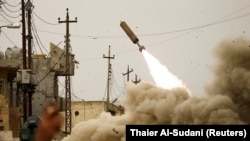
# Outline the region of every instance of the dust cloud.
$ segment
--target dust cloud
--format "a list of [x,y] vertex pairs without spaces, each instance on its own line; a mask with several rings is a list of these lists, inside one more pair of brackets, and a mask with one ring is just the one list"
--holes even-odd
[[190,95],[188,91],[184,88],[179,87],[168,89],[161,88],[151,83],[146,82],[142,82],[136,85],[132,83],[128,83],[126,89],[126,97],[123,99],[122,104],[125,109],[125,113],[120,116],[111,116],[109,113],[103,112],[99,118],[86,121],[80,123],[73,128],[71,134],[63,139],[63,141],[125,141],[125,124],[188,124],[186,125],[194,124],[250,124],[250,41],[242,38],[239,38],[234,40],[224,40],[213,50],[213,54],[217,60],[213,70],[214,74],[214,77],[210,83],[205,87],[206,91],[206,94],[200,95]]
[[222,42],[214,49],[213,54],[216,58],[216,64],[213,71],[215,76],[213,81],[206,87],[206,93],[212,96],[216,96],[220,95],[229,97],[233,102],[236,106],[237,112],[241,120],[247,123],[250,123],[250,41],[242,37],[232,40],[226,40]]

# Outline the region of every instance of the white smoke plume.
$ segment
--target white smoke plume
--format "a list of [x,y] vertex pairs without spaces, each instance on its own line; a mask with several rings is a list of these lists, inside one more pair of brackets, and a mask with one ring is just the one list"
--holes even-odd
[[127,96],[123,99],[122,104],[125,109],[125,113],[120,116],[111,116],[109,113],[103,112],[99,118],[86,121],[80,123],[73,128],[71,134],[63,139],[63,141],[125,141],[125,124],[184,124],[188,125],[193,124],[250,124],[250,41],[240,38],[233,41],[229,40],[222,41],[214,51],[214,56],[218,59],[214,69],[214,78],[208,86],[206,86],[206,94],[199,96],[190,95],[187,89],[179,87],[168,89],[163,88],[147,82],[142,82],[136,85],[132,83],[127,84],[126,92]]

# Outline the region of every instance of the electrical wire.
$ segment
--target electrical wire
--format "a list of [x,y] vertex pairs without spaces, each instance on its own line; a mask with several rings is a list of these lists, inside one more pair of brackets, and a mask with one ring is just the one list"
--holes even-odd
[[1,31],[6,38],[15,46],[17,45],[6,35],[4,31]]
[[[228,16],[232,16],[231,15],[239,12],[242,11],[242,10],[247,8],[250,7],[250,5],[248,5],[248,6],[244,8],[231,13],[227,15],[222,18],[221,18],[210,24],[208,24],[196,27],[197,28],[189,28],[181,30],[183,31],[188,31],[180,35],[178,35],[176,36],[162,41],[155,43],[147,45],[147,47],[151,47],[162,43],[170,40],[175,39],[182,36],[198,30],[198,29],[203,28],[205,27],[214,25],[226,22],[233,20],[235,20],[239,18],[245,17],[250,15],[250,13],[247,13],[243,15],[241,15],[234,17],[226,19]],[[178,29],[177,31],[179,32]]]
[[65,89],[65,86],[61,83],[63,82],[58,81],[58,84],[62,86],[61,87]]
[[[71,91],[71,95],[74,97],[71,97],[72,100],[74,101],[73,98],[75,98],[75,101],[82,101],[82,99],[76,95],[75,94],[73,90],[73,84],[70,91]],[[60,82],[60,81],[58,81],[58,84],[60,84],[62,88],[64,89],[66,88],[65,85]],[[72,81],[72,79],[70,79]],[[72,82],[71,82],[72,83]],[[72,91],[71,90],[72,90]]]
[[[16,10],[11,10],[3,4],[3,7],[6,7],[4,8],[10,12],[15,13],[16,12],[20,12],[21,10],[22,9]],[[21,5],[20,4],[20,6],[21,6]]]
[[5,23],[10,22],[8,23],[13,23],[15,22],[11,21],[3,15],[1,13],[0,16],[2,16],[7,22]]
[[35,42],[34,41],[33,39],[32,42],[32,54],[38,54],[38,53]]
[[[176,37],[170,39],[173,39],[174,39],[183,35],[188,34],[194,31],[196,30],[194,29],[198,29],[214,25],[218,24],[223,23],[234,20],[245,17],[250,15],[249,13],[245,13],[247,14],[237,16],[235,17],[224,19],[225,20],[220,20],[216,22],[214,22],[207,24],[199,26],[188,28],[177,30],[165,32],[152,34],[145,34],[141,36],[156,36],[164,34],[164,35],[167,34],[180,32],[187,31],[189,31],[181,35],[175,36]],[[163,40],[165,41],[161,41],[163,42],[167,41],[167,40]],[[60,33],[56,33],[54,34],[58,34]],[[86,36],[84,37],[88,37],[90,36]],[[95,58],[95,60],[97,59],[99,58]],[[49,33],[54,33],[52,32],[51,32]],[[79,35],[78,37],[80,37]],[[100,35],[99,37],[101,37]],[[169,38],[168,41],[169,40],[170,40]],[[152,44],[151,45],[152,47]],[[106,89],[107,91],[107,88]]]
[[103,98],[101,99],[105,100],[105,98],[107,94],[108,89],[107,91],[107,85],[108,85],[107,83],[104,89],[104,91]]
[[[39,42],[35,33],[34,29],[32,27],[32,31],[34,36],[33,36],[37,44],[38,48],[39,48],[41,53],[44,54],[40,46]],[[34,48],[35,48],[35,47],[34,46]]]
[[[44,54],[42,50],[42,49],[43,48],[48,55],[49,53],[49,52],[43,44],[43,42],[42,42],[40,37],[37,31],[35,23],[34,18],[32,18],[33,20],[32,24],[34,28],[32,29],[34,34],[36,37],[37,43],[41,52],[43,53],[41,54]],[[41,45],[42,47],[41,49]]]
[[64,33],[60,33],[54,32],[43,30],[37,29],[37,31],[41,32],[48,33],[56,35],[61,35],[59,36],[64,35],[66,34]]
[[59,25],[59,23],[51,23],[46,21],[39,16],[33,11],[33,14],[39,19],[43,22],[49,25]]
[[36,28],[35,23],[33,16],[32,17],[32,28],[33,26],[32,30],[35,36],[36,40],[41,52],[42,52],[43,55],[43,52],[41,48],[39,43],[41,43],[41,45],[46,52],[49,53],[43,44],[41,40],[38,35]]
[[[165,35],[167,34],[180,32],[187,31],[189,31],[184,34],[187,34],[195,30],[196,29],[198,29],[214,25],[218,24],[223,23],[234,20],[248,16],[249,16],[249,13],[245,13],[247,14],[237,16],[235,17],[229,18],[215,22],[214,22],[207,24],[199,26],[188,28],[182,29],[171,31],[164,32],[151,34],[145,34],[140,36],[154,36]],[[122,37],[121,36],[110,36],[108,37],[114,38],[120,37],[118,38]],[[104,37],[104,38],[108,36],[97,36],[100,38],[100,37]],[[113,82],[113,80],[112,83],[111,83],[113,87]],[[84,37],[82,36],[77,36],[80,37]],[[114,78],[113,79],[114,75],[112,78],[112,81]],[[41,20],[39,16],[38,16],[40,20]],[[52,23],[48,23],[46,24],[50,24]],[[89,37],[91,36],[87,36],[85,37]],[[36,30],[33,31],[37,32]],[[53,25],[55,25],[54,23]]]
[[14,16],[10,15],[6,12],[4,11],[6,10],[2,9],[2,12],[7,16],[10,18],[16,18],[20,17],[20,15]]
[[51,71],[61,60],[65,54],[65,51],[64,54],[63,52],[61,56],[60,56],[58,61],[54,64],[53,65],[50,70],[49,70],[47,74],[43,75],[45,76],[43,77],[38,81],[37,85],[38,85],[49,75]]
[[21,3],[19,3],[15,5],[9,4],[6,0],[2,0],[9,6],[12,7],[16,7],[20,6]]
[[[250,15],[250,13],[246,13],[244,14],[230,18],[219,20],[218,20],[215,22],[213,22],[206,24],[192,27],[180,29],[169,31],[162,32],[149,34],[141,34],[137,36],[145,37],[158,36],[170,34],[176,33],[180,32],[191,31],[195,29],[200,29],[202,28],[211,26],[219,24],[224,23],[235,20],[246,17]],[[72,35],[72,37],[87,38],[92,38],[94,37],[99,39],[102,38],[114,39],[115,38],[128,38],[124,36],[108,36],[92,35]],[[40,30],[38,29],[39,32],[43,32],[52,34],[63,35],[62,33],[58,33],[44,30]]]
[[[198,30],[200,29],[194,29],[183,33],[179,35],[177,35],[173,37],[171,37],[167,39],[157,42],[146,45],[144,45],[148,47],[146,48],[150,48],[156,45],[158,45],[168,41],[176,39],[185,35],[189,34]],[[131,51],[123,52],[124,53],[132,52],[132,49]]]
[[238,19],[243,18],[250,15],[250,13],[245,13],[247,14],[237,16],[235,17],[230,18],[218,21],[217,22],[213,22],[206,24],[198,26],[191,27],[189,28],[185,28],[176,30],[163,32],[151,34],[145,34],[139,35],[143,37],[150,36],[157,36],[169,34],[181,32],[188,31],[196,29],[198,29],[206,27],[215,25],[227,22]]
[[75,93],[71,93],[72,95],[75,99],[76,100],[72,99],[74,101],[82,101],[82,99],[74,94]]
[[[117,82],[115,75],[114,77],[114,72],[112,75],[112,80],[113,86],[115,89],[116,90],[119,92],[117,93],[124,94],[124,87],[122,87],[118,84],[118,80]],[[120,95],[115,95],[118,96]]]
[[[1,22],[8,23],[8,22],[1,20],[0,19]],[[0,13],[0,15],[1,15],[1,14]]]
[[109,89],[109,93],[107,93],[105,94],[103,98],[104,101],[105,98],[104,97],[108,95],[109,95],[109,99],[112,101],[116,101],[120,96],[115,93],[119,93],[122,91],[118,89],[117,88],[115,84],[114,85],[115,81],[113,73],[113,69],[111,67],[110,70],[108,74],[109,75],[111,76],[107,78],[109,78],[109,79],[107,83],[107,87],[109,82],[109,87],[110,88],[106,87],[106,93],[107,91],[107,89]]
[[111,103],[115,103],[120,97],[124,95],[124,90],[126,89],[122,88],[124,89],[120,89],[119,86],[118,88],[115,80],[114,74],[112,74],[111,79],[111,84],[110,82],[111,86],[111,90],[112,88],[110,95],[113,102]]
[[[75,94],[73,90],[75,89],[72,87],[74,86],[73,84],[71,88],[72,90],[71,92],[72,96],[76,98],[75,102],[76,101],[82,101],[82,99],[76,95]],[[70,80],[72,80],[71,78]],[[70,83],[72,84],[72,82]],[[64,87],[65,87],[65,86],[64,85]]]

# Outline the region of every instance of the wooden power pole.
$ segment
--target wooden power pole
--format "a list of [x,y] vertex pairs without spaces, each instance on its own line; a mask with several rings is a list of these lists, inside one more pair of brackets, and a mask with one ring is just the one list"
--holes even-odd
[[74,19],[76,20],[69,20],[68,8],[67,7],[66,20],[64,21],[60,21],[60,18],[58,18],[58,22],[61,23],[66,23],[66,32],[65,41],[66,45],[65,48],[66,52],[65,57],[66,55],[65,61],[66,59],[65,63],[66,67],[65,68],[65,98],[66,102],[65,115],[65,135],[71,134],[71,123],[72,125],[71,119],[72,115],[71,117],[71,92],[70,75],[70,64],[73,62],[70,62],[69,57],[70,53],[69,52],[69,48],[71,47],[69,41],[70,43],[69,35],[70,37],[69,30],[69,23],[76,22],[77,22],[77,18]]

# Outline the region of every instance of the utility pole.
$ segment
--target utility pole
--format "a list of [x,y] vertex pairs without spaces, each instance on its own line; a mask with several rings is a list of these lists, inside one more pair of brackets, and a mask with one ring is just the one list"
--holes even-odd
[[[27,37],[28,41],[28,69],[30,69],[31,71],[32,67],[32,60],[31,56],[32,52],[32,40],[33,38],[31,32],[31,15],[33,6],[30,0],[28,0],[25,6],[27,11],[29,12],[27,14],[28,18],[28,22],[27,20],[28,24],[27,23],[28,27],[28,33]],[[28,88],[28,115],[31,116],[32,114],[32,93],[33,95],[32,89],[33,89],[31,85],[29,83]]]
[[130,71],[129,69],[129,65],[128,64],[127,72],[122,74],[124,75],[123,76],[127,75],[127,83],[129,80],[129,74],[134,71],[133,70],[132,67]]
[[[22,47],[23,63],[23,69],[27,69],[26,60],[26,28],[25,24],[26,26],[25,19],[25,4],[24,0],[21,1],[22,9],[21,7],[22,11]],[[27,93],[25,89],[23,89],[23,118],[24,122],[23,120],[24,123],[27,119]]]
[[28,13],[27,17],[28,19],[27,23],[28,27],[28,33],[27,37],[28,41],[28,68],[31,69],[31,61],[32,61],[31,57],[32,47],[31,42],[32,44],[32,37],[33,39],[31,32],[31,20],[32,6],[33,6],[31,2],[29,1],[31,0],[28,0],[26,4],[26,10],[28,11],[27,15]]
[[135,75],[135,81],[131,81],[135,84],[136,84],[140,82],[141,80],[142,79],[138,79],[136,73]]
[[65,68],[65,98],[66,102],[65,115],[65,135],[71,134],[71,123],[72,125],[71,119],[72,115],[71,110],[71,92],[70,75],[70,64],[73,62],[70,62],[69,57],[70,53],[69,52],[69,48],[71,48],[70,43],[69,35],[70,37],[69,30],[69,23],[77,22],[77,18],[74,19],[76,20],[69,20],[68,8],[67,7],[66,20],[64,21],[60,21],[60,18],[58,18],[58,22],[61,23],[66,23],[66,32],[65,41],[66,45],[65,48],[66,52],[65,57],[66,57],[65,62],[66,67]]
[[110,87],[110,76],[111,68],[110,59],[114,59],[115,57],[115,56],[114,54],[112,58],[110,55],[110,45],[109,48],[108,56],[105,56],[103,53],[103,58],[109,59],[108,60],[108,71],[107,86],[107,109],[106,110],[108,113],[109,109],[109,95],[110,91],[109,93]]
[[[27,119],[29,115],[30,117],[32,114],[32,100],[33,88],[34,88],[31,84],[30,80],[31,76],[31,67],[32,61],[31,54],[32,44],[31,46],[32,41],[31,28],[31,13],[33,6],[30,0],[28,0],[25,4],[24,0],[21,1],[22,9],[22,43],[23,67],[21,73],[23,75],[28,78],[22,78],[21,83],[23,94],[23,119],[24,123]],[[28,11],[27,15],[28,21],[27,26],[28,24],[28,34],[26,37],[26,19],[25,21],[26,15],[26,11]],[[28,65],[27,67],[26,44],[26,39],[28,39]],[[26,79],[27,81],[26,80],[23,84],[23,79]]]

